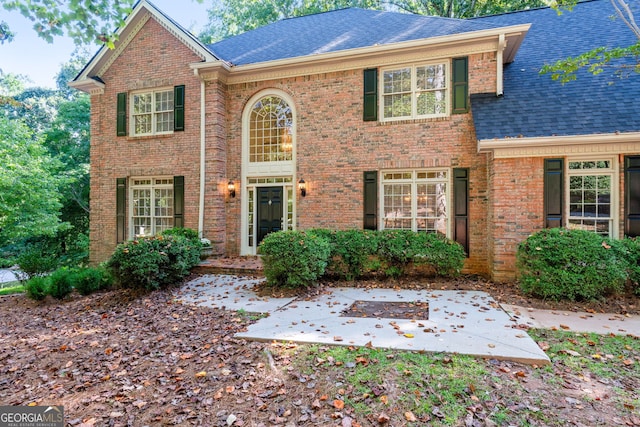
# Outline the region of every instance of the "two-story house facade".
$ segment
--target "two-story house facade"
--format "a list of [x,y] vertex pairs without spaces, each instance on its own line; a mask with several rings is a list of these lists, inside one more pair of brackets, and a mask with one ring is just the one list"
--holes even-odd
[[[255,255],[263,236],[280,229],[336,228],[401,229],[441,233],[461,243],[468,254],[464,270],[506,281],[514,277],[516,245],[531,233],[546,226],[578,226],[616,237],[628,234],[625,205],[636,200],[625,191],[625,174],[639,166],[634,153],[640,153],[639,125],[613,130],[606,127],[593,131],[589,122],[578,130],[575,119],[552,113],[556,98],[564,99],[563,86],[534,70],[544,58],[539,46],[547,29],[566,26],[567,17],[554,17],[545,9],[470,21],[358,9],[347,9],[285,20],[206,46],[149,2],[141,0],[127,19],[113,50],[102,48],[70,85],[91,94],[91,260],[97,262],[107,259],[119,242],[178,226],[196,229],[213,244],[216,255]],[[596,14],[610,3],[600,0],[589,3],[587,13]],[[527,110],[542,99],[544,106]],[[519,72],[520,61],[528,66]]]

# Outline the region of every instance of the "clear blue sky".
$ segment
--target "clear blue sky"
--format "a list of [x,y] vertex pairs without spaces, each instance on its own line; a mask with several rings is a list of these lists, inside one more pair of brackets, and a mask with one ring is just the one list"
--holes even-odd
[[[66,63],[70,58],[75,46],[68,38],[56,37],[51,45],[43,39],[39,38],[32,28],[32,23],[17,12],[8,12],[0,7],[0,19],[8,23],[15,34],[14,40],[9,43],[0,44],[0,69],[5,73],[20,74],[28,76],[32,81],[28,86],[39,86],[55,88],[55,76],[59,71],[61,64]],[[197,35],[208,21],[206,10],[213,3],[209,0],[205,0],[201,4],[193,0],[150,0],[153,4],[181,25]],[[90,47],[91,55],[99,49],[98,45]]]

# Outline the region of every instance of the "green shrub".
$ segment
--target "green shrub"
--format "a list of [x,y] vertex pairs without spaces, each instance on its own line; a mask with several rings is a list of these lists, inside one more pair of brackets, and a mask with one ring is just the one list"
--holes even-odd
[[432,269],[436,275],[445,276],[455,276],[459,274],[464,265],[465,255],[464,248],[458,243],[439,233],[427,233],[422,232],[414,234],[411,238],[411,247],[413,258],[413,262],[418,265],[425,265]]
[[73,289],[73,278],[74,272],[70,269],[66,267],[61,267],[53,272],[49,277],[49,294],[55,298],[60,300],[65,298],[66,296],[70,294]]
[[324,274],[330,253],[330,245],[327,239],[314,233],[307,233],[300,231],[281,231],[268,234],[260,244],[259,253],[263,255],[262,260],[264,268],[264,273],[268,283],[273,286],[288,287],[308,287],[314,283]]
[[103,267],[90,267],[76,270],[73,275],[72,280],[73,287],[82,295],[88,295],[96,291],[110,288],[113,283],[113,277],[107,269]]
[[118,245],[106,265],[112,272],[116,282],[126,288],[153,290],[175,284],[188,275],[191,269],[200,262],[200,243],[178,235],[161,235],[154,237],[146,237]]
[[383,230],[379,232],[378,245],[378,254],[384,266],[384,271],[387,276],[392,277],[398,277],[406,273],[406,270],[409,264],[413,259],[414,254],[412,245],[414,232],[407,230]]
[[49,293],[49,278],[42,276],[35,276],[26,281],[25,286],[25,290],[28,297],[35,300],[40,301],[46,298]]
[[632,288],[635,295],[640,296],[640,239],[636,238],[624,238],[624,239],[612,241],[612,246],[616,253],[619,259],[623,261],[624,263],[627,274],[628,282]]
[[333,231],[325,229],[314,229],[309,232],[329,240],[331,251],[326,272],[347,280],[352,280],[362,276],[367,269],[369,260],[377,253],[377,233],[369,230],[341,230]]
[[201,242],[197,231],[189,228],[176,227],[166,230],[161,233],[162,236],[180,236],[195,242]]
[[48,252],[46,248],[41,245],[30,245],[23,250],[16,258],[16,262],[19,267],[18,279],[22,282],[25,282],[34,277],[46,275],[58,267],[58,260],[55,255]]
[[525,292],[541,298],[559,300],[590,300],[599,298],[623,289],[627,274],[625,267],[627,263],[619,259],[611,241],[595,233],[582,230],[571,230],[560,228],[542,230],[530,236],[519,245],[517,253],[517,265],[521,289]]

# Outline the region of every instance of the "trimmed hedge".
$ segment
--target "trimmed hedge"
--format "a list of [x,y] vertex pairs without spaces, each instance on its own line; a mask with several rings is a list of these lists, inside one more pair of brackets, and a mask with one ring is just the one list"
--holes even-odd
[[259,251],[263,256],[264,270],[268,283],[274,286],[301,287],[309,286],[324,275],[333,275],[346,280],[352,280],[371,272],[382,270],[387,276],[396,277],[405,274],[411,265],[427,266],[434,275],[453,276],[459,274],[464,264],[465,254],[461,245],[441,235],[433,233],[417,233],[406,230],[388,230],[382,231],[313,229],[306,232],[298,231],[284,231],[268,234],[260,245]]
[[288,287],[306,287],[312,285],[324,274],[330,254],[330,245],[327,239],[315,233],[306,233],[302,231],[282,231],[268,234],[262,241],[259,248],[259,253],[263,255],[262,259],[264,268],[264,273],[268,283],[273,286]]
[[88,295],[94,292],[110,288],[113,283],[113,277],[107,269],[103,267],[91,267],[82,269],[76,270],[72,276],[71,279],[73,286],[81,295]]
[[628,262],[622,255],[624,251],[619,244],[590,231],[559,228],[540,230],[519,244],[517,255],[517,264],[521,289],[526,293],[540,298],[558,300],[590,300],[600,298],[623,290],[627,276]]
[[120,244],[106,263],[106,267],[111,271],[116,282],[121,286],[127,288],[153,290],[176,284],[189,274],[190,270],[200,262],[200,251],[201,245],[198,239],[192,239],[178,233],[174,234],[165,232],[165,234],[152,237],[146,237]]

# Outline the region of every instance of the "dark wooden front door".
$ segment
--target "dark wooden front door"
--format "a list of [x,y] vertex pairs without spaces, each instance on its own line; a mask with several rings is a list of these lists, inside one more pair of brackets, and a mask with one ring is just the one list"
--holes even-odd
[[283,221],[283,187],[263,187],[258,189],[258,210],[257,214],[258,224],[258,245],[266,235],[272,232],[281,230]]

